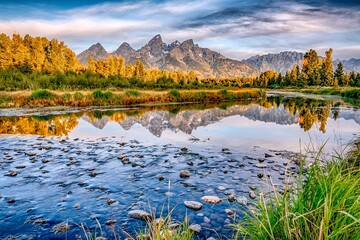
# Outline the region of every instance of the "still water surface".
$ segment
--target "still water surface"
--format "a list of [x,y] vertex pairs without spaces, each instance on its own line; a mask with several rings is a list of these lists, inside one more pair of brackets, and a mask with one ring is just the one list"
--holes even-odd
[[[284,177],[284,164],[298,152],[315,148],[326,142],[326,153],[331,154],[334,150],[341,152],[350,141],[359,137],[360,125],[360,110],[343,102],[340,98],[322,99],[292,96],[270,96],[266,99],[254,102],[223,103],[219,105],[199,104],[136,107],[129,109],[84,109],[6,110],[0,110],[0,230],[0,238],[12,235],[25,239],[32,238],[64,238],[64,234],[56,235],[50,231],[59,222],[68,222],[73,226],[67,234],[71,238],[83,234],[77,224],[84,223],[91,229],[96,227],[95,217],[103,225],[108,220],[116,220],[115,230],[119,235],[123,235],[122,229],[130,233],[144,225],[141,221],[128,218],[128,210],[139,209],[166,213],[168,205],[174,209],[174,220],[182,220],[187,215],[190,223],[199,223],[202,227],[201,238],[222,235],[231,238],[233,232],[226,226],[235,220],[226,214],[224,209],[232,209],[240,220],[245,207],[225,200],[229,194],[249,197],[250,187],[257,186],[256,193],[267,189],[266,184],[269,177],[281,188]],[[220,205],[205,204],[199,212],[184,208],[183,200],[198,200],[205,195],[218,196],[224,200]],[[185,179],[179,177],[180,170],[190,170],[191,176]],[[118,158],[119,154],[130,158],[130,164],[123,164]],[[111,238],[112,230],[105,226],[104,234]],[[17,176],[6,176],[9,171],[15,171]],[[260,179],[256,175],[261,171],[266,177]],[[296,172],[297,166],[291,162],[290,167]],[[116,201],[109,205],[108,199]],[[40,224],[38,219],[46,220]],[[165,180],[158,180],[161,175]],[[259,168],[260,161],[263,165]]]

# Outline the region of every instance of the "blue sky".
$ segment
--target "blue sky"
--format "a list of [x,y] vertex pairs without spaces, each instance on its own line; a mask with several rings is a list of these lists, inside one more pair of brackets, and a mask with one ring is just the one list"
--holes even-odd
[[108,52],[114,51],[124,40],[136,49],[144,45],[156,34],[161,34],[164,42],[170,43],[176,40],[183,41],[191,38],[202,47],[206,47],[220,52],[225,56],[240,60],[258,54],[275,53],[283,51],[299,51],[304,52],[314,47],[322,56],[325,50],[331,47],[334,49],[334,58],[347,59],[352,57],[360,59],[360,1],[310,0],[282,0],[278,1],[270,0],[211,0],[183,1],[179,0],[165,1],[148,0],[144,1],[111,1],[85,0],[42,1],[38,0],[26,1],[22,0],[12,1],[5,0],[0,2],[0,31],[10,35],[17,33],[22,35],[45,36],[49,38],[56,38],[63,41],[78,54],[96,42],[100,42]]

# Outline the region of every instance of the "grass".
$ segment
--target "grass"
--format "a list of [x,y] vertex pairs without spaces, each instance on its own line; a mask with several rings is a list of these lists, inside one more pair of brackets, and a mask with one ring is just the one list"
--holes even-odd
[[360,179],[359,156],[359,148],[357,144],[357,149],[346,158],[339,156],[334,157],[330,160],[325,168],[320,164],[320,153],[317,157],[314,162],[308,170],[305,181],[302,180],[304,176],[300,174],[297,179],[296,184],[290,187],[282,194],[278,193],[274,188],[274,194],[267,198],[262,194],[257,205],[258,211],[254,211],[246,214],[244,221],[238,223],[234,226],[237,230],[237,238],[264,239],[348,239],[359,239],[360,233]]
[[140,231],[137,235],[136,239],[141,240],[165,240],[163,239],[170,240],[189,240],[193,239],[194,234],[192,230],[189,229],[189,225],[186,219],[181,223],[173,222],[171,216],[174,209],[164,217],[160,217],[155,220],[148,220],[145,230]]
[[40,89],[36,90],[32,92],[30,97],[32,98],[30,99],[51,99],[55,96],[49,91],[44,89]]
[[26,107],[49,106],[72,106],[76,107],[99,106],[109,106],[134,105],[148,103],[159,103],[182,102],[193,102],[214,103],[226,101],[257,99],[264,97],[264,91],[258,89],[254,89],[230,91],[221,92],[209,90],[203,91],[186,90],[154,91],[148,91],[128,90],[120,92],[104,91],[98,89],[91,92],[62,92],[39,89],[32,92],[23,92],[1,93],[0,98],[0,107]]

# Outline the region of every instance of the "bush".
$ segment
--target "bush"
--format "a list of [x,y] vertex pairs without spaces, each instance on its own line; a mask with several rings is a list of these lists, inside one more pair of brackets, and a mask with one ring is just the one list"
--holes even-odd
[[74,100],[77,101],[83,100],[85,97],[82,93],[78,92],[75,92],[74,95]]
[[207,96],[206,92],[200,91],[202,92],[196,92],[195,95],[196,99],[197,97],[197,100],[202,100],[206,98]]
[[180,92],[178,90],[174,89],[172,90],[170,90],[169,93],[170,95],[176,98],[180,98]]
[[352,90],[347,90],[341,93],[341,96],[348,98],[360,99],[360,89],[350,89]]
[[51,99],[55,96],[52,93],[47,90],[43,89],[40,89],[33,91],[31,95],[31,98],[34,99]]
[[135,90],[126,90],[125,93],[126,96],[132,96],[137,97],[141,95],[139,91]]
[[224,96],[227,96],[229,93],[227,89],[222,89],[218,91],[220,92],[219,93]]
[[105,99],[107,100],[112,98],[113,97],[113,93],[109,91],[107,92],[103,92],[100,90],[95,90],[92,94],[92,96],[96,99]]

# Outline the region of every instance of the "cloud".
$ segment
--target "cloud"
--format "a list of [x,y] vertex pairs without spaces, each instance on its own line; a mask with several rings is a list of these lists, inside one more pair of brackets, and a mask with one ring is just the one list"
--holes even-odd
[[[10,35],[14,33],[37,35],[57,38],[63,40],[78,53],[97,41],[103,43],[106,49],[110,51],[115,49],[124,41],[129,42],[133,47],[138,48],[142,46],[153,36],[160,33],[165,41],[169,43],[176,40],[182,41],[191,38],[201,46],[216,50],[234,58],[240,59],[248,57],[252,54],[264,54],[270,52],[289,50],[306,50],[313,48],[325,49],[330,47],[342,49],[354,49],[354,57],[360,57],[360,9],[356,2],[344,0],[341,4],[334,0],[314,1],[310,0],[296,1],[284,0],[280,1],[264,0],[253,1],[217,0],[182,1],[178,0],[164,1],[145,0],[141,1],[109,2],[90,5],[84,5],[67,9],[61,8],[45,8],[46,4],[28,5],[13,5],[9,4],[0,10],[0,32],[4,32]],[[343,50],[339,53],[338,57],[347,56],[350,51]]]

